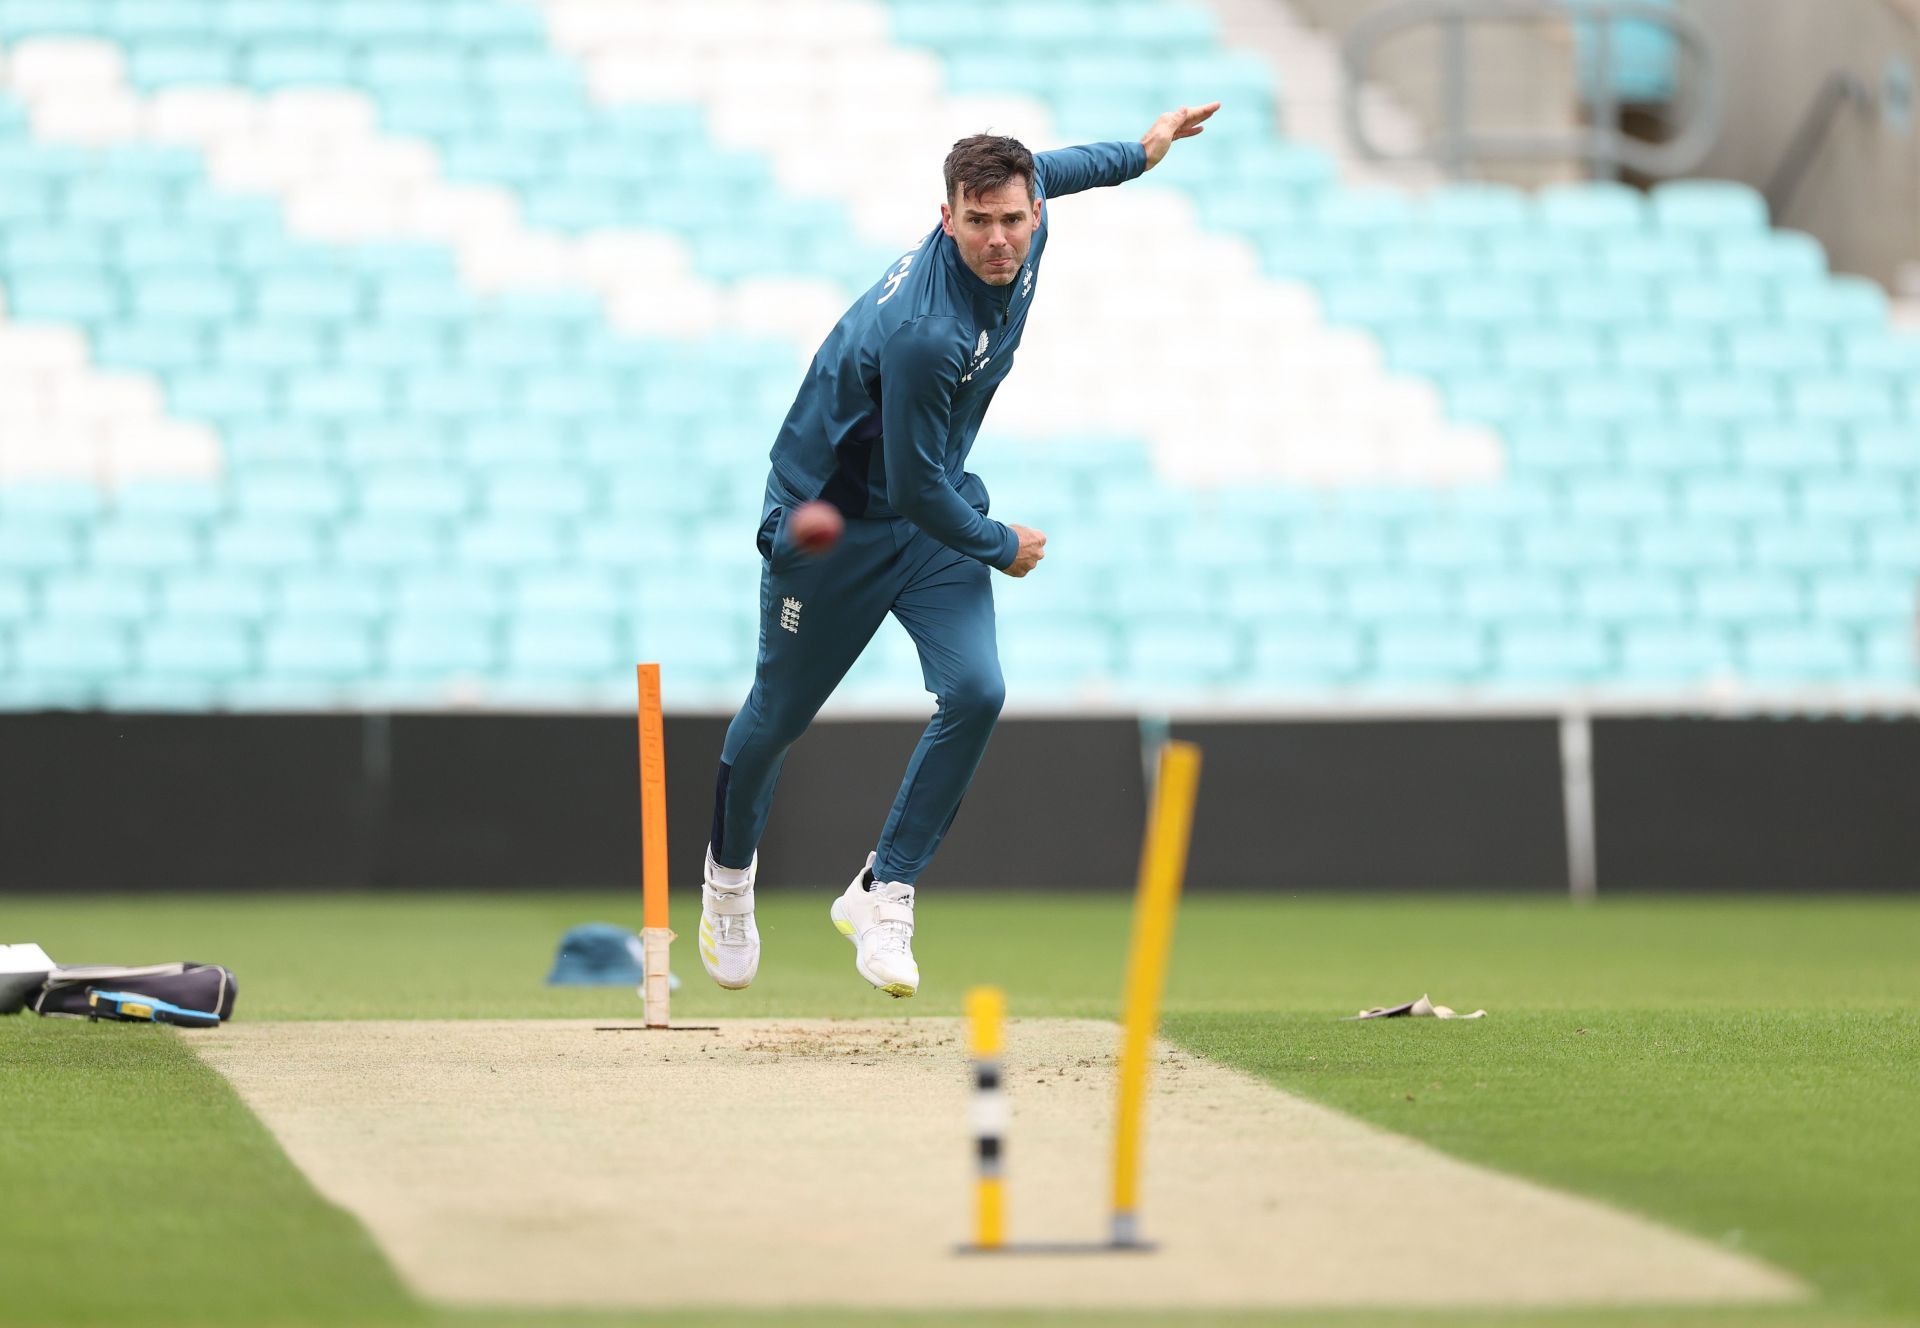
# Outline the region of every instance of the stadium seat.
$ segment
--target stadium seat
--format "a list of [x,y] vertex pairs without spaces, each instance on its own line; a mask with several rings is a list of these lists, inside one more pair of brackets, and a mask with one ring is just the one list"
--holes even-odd
[[[1053,413],[996,414],[976,456],[996,509],[1054,535],[1047,569],[1020,587],[995,581],[1008,677],[1058,698],[1338,695],[1351,687],[1480,690],[1911,681],[1913,586],[1920,567],[1920,338],[1894,330],[1878,286],[1831,272],[1816,239],[1771,226],[1760,194],[1732,181],[1405,188],[1350,183],[1331,155],[1280,128],[1315,90],[1282,87],[1266,59],[1226,45],[1217,15],[1199,4],[1000,6],[986,23],[924,0],[866,9],[770,10],[765,30],[719,32],[698,0],[666,0],[638,38],[618,15],[481,0],[0,0],[9,55],[42,36],[0,93],[0,654],[0,704],[361,705],[395,697],[605,705],[642,646],[717,706],[733,704],[752,667],[760,475],[814,334],[800,282],[863,289],[880,270],[867,202],[894,192],[882,179],[823,203],[808,150],[858,85],[886,91],[890,115],[854,126],[875,160],[946,127],[956,91],[1031,115],[1054,138],[1107,136],[1206,85],[1240,109],[1122,198],[1185,265],[1120,303],[1087,290],[1070,352],[1030,342],[1033,371],[1057,354]],[[1129,402],[1108,368],[1166,354],[1152,327],[1213,330],[1166,371],[1189,387],[1175,408],[1084,418],[1078,400]],[[848,681],[853,698],[922,697],[912,646],[890,638]],[[1674,71],[1644,28],[1621,24],[1621,90],[1664,97]],[[1053,269],[1062,286],[1133,250],[1133,233],[1095,225]],[[130,97],[98,96],[64,129],[37,98],[124,78]],[[662,296],[610,294],[647,263],[662,264]],[[1209,439],[1208,485],[1193,481],[1183,434]],[[1576,28],[1589,91],[1592,21]]]
[[217,683],[250,675],[256,668],[255,648],[251,632],[239,623],[169,622],[150,625],[139,634],[137,652],[139,671],[144,678],[170,681],[183,680]]
[[1600,625],[1589,623],[1567,623],[1550,625],[1516,624],[1505,626],[1496,637],[1494,670],[1502,681],[1521,685],[1583,683],[1605,677],[1613,666],[1611,636]]

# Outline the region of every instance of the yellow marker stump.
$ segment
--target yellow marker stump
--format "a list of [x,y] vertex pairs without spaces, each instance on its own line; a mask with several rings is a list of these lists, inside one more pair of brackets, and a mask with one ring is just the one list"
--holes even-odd
[[1126,983],[1114,1145],[1110,1244],[1115,1247],[1140,1247],[1138,1203],[1149,1057],[1158,1022],[1178,902],[1185,871],[1201,761],[1199,748],[1190,743],[1171,740],[1162,747],[1140,870]]
[[976,1158],[974,1250],[997,1250],[1004,1247],[1006,1239],[1004,1176],[1004,1136],[1010,1113],[1002,1086],[1005,998],[999,988],[981,987],[968,990],[966,1001],[974,1079],[972,1114]]

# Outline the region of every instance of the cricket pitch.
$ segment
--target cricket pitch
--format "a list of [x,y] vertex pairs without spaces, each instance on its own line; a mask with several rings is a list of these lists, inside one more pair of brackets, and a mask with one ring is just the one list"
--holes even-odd
[[[1786,1301],[1808,1295],[1801,1283],[1746,1256],[1597,1203],[1469,1165],[1205,1060],[1161,1045],[1154,1064],[1146,1138],[1141,1234],[1161,1247],[1151,1254],[967,1256],[971,1160],[964,1026],[953,1018],[721,1021],[719,1032],[599,1032],[591,1021],[238,1022],[192,1043],[235,1087],[323,1195],[359,1217],[415,1292],[460,1305],[637,1308],[858,1305],[866,1308],[1519,1307]],[[1009,1229],[1015,1242],[1104,1239],[1117,1027],[1098,1020],[1013,1019],[1007,1037]]]

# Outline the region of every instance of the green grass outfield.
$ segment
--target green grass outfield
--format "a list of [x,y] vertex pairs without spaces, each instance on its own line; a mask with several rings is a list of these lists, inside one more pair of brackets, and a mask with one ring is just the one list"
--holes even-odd
[[[1137,1316],[1124,1322],[1459,1326],[1788,1328],[1920,1324],[1920,900],[1606,900],[1586,909],[1554,901],[1196,897],[1184,904],[1167,1005],[1167,1034],[1187,1047],[1465,1158],[1595,1196],[1759,1254],[1819,1288],[1811,1307],[1757,1311]],[[0,1321],[10,1325],[107,1323],[557,1325],[902,1322],[901,1315],[511,1315],[434,1310],[411,1300],[354,1220],[320,1200],[223,1082],[185,1048],[193,1033],[28,1018],[0,1022]],[[631,992],[543,987],[554,944],[567,925],[590,920],[638,921],[633,897],[555,892],[536,895],[0,900],[0,941],[36,940],[66,963],[214,959],[240,973],[239,1018],[637,1017]],[[766,891],[760,912],[767,957],[753,990],[728,994],[709,987],[684,941],[676,1016],[956,1014],[965,985],[1001,983],[1016,1015],[1114,1015],[1130,908],[1124,897],[925,893],[917,945],[928,987],[908,1006],[881,999],[852,974],[849,948],[824,921],[828,891]],[[1487,1021],[1348,1024],[1337,1016],[1425,993],[1460,1008],[1488,1007]],[[995,1321],[1092,1325],[1116,1316],[1044,1314]],[[975,1324],[988,1316],[951,1314],[915,1322]]]

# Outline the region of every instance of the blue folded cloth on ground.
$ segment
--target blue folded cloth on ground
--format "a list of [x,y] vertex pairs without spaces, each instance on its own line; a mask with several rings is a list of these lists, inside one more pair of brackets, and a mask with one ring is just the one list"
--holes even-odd
[[[611,923],[595,922],[572,927],[562,938],[551,970],[546,980],[548,985],[637,986],[645,976],[642,942],[632,930]],[[669,976],[670,989],[677,989],[680,985],[677,976]]]

